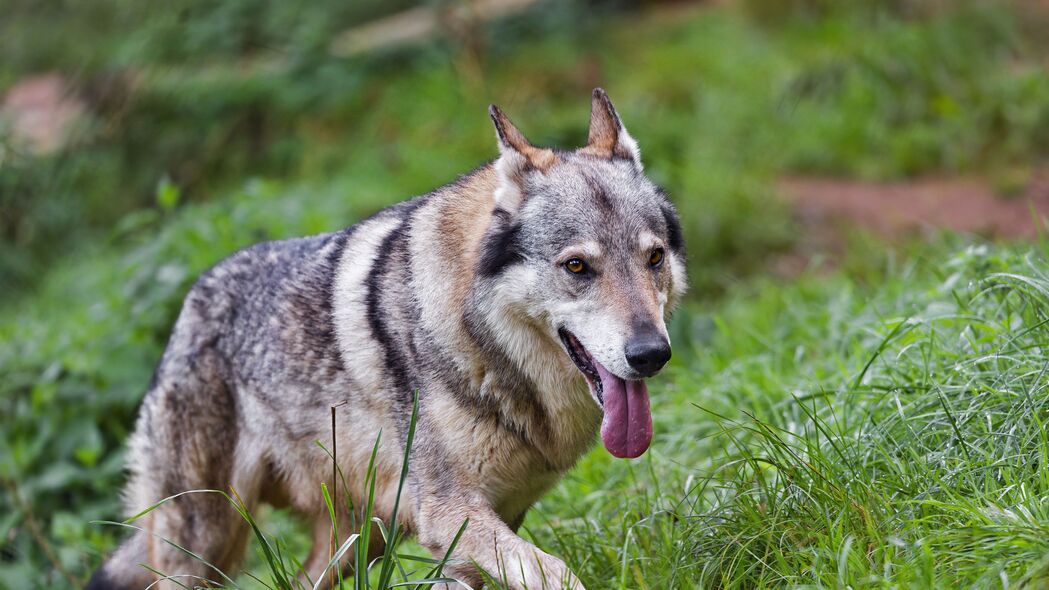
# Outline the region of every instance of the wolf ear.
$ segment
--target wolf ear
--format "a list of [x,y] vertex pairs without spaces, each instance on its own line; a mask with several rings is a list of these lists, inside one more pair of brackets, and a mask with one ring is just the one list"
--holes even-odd
[[496,105],[490,105],[489,113],[494,123],[499,144],[500,156],[494,165],[498,178],[498,185],[495,192],[496,207],[512,213],[519,208],[523,200],[523,184],[525,173],[534,169],[545,170],[551,166],[556,158],[555,154],[549,149],[537,147],[531,144],[502,111]]
[[638,168],[642,168],[639,149],[635,140],[629,135],[605,91],[601,87],[593,89],[591,118],[587,145],[578,151],[605,158],[620,157],[632,160]]

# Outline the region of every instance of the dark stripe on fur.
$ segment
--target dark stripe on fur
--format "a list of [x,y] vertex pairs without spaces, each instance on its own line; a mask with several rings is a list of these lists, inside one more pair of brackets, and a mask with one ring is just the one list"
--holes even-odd
[[679,219],[672,205],[668,203],[661,206],[663,217],[667,227],[668,239],[669,245],[672,251],[680,255],[684,255],[685,248],[682,230]]
[[389,269],[384,254],[390,250],[396,242],[404,237],[403,223],[388,234],[380,246],[380,251],[368,276],[366,301],[368,322],[373,336],[382,348],[386,374],[392,378],[396,389],[403,396],[409,396],[412,384],[407,362],[386,326],[380,299],[382,288],[381,284]]
[[289,297],[292,304],[291,312],[302,327],[305,336],[311,343],[311,348],[320,355],[325,372],[329,378],[344,371],[342,356],[338,346],[334,322],[333,301],[334,282],[342,252],[353,228],[332,234],[321,248],[331,248],[323,258],[300,274],[297,280],[289,281],[289,288],[295,286]]
[[509,212],[503,209],[496,209],[493,213],[492,223],[482,243],[478,267],[478,274],[483,277],[491,277],[499,274],[509,266],[522,262],[524,258],[521,251],[519,242],[520,224],[513,223]]
[[[353,228],[335,234],[331,248],[325,259],[322,269],[324,276],[321,285],[321,293],[322,301],[321,305],[322,321],[325,325],[323,331],[324,341],[338,353],[339,349],[336,336],[334,312],[334,285],[339,263],[346,245]],[[341,354],[337,354],[338,358],[338,370],[343,370]]]
[[[373,264],[367,279],[367,291],[366,302],[368,323],[373,336],[382,348],[386,373],[393,381],[394,387],[400,394],[398,400],[410,404],[414,396],[414,380],[409,370],[409,359],[405,358],[404,352],[396,343],[393,336],[387,328],[385,320],[386,314],[382,307],[383,282],[393,265],[387,264],[399,249],[404,256],[408,256],[405,240],[408,236],[411,226],[412,214],[426,201],[425,197],[420,197],[394,209],[402,215],[402,222],[384,238],[375,255]],[[405,268],[410,268],[409,261],[405,261]]]

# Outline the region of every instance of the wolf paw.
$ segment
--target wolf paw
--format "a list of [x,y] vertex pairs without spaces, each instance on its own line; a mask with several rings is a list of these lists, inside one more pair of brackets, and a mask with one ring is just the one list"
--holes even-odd
[[559,559],[537,549],[534,549],[522,556],[519,572],[524,573],[521,588],[529,590],[585,590],[584,586],[565,564]]

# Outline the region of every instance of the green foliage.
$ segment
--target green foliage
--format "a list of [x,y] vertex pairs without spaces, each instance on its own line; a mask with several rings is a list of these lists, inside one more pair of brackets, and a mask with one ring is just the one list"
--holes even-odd
[[[117,531],[88,522],[117,518],[123,442],[186,290],[197,274],[235,250],[255,242],[338,229],[386,205],[445,183],[496,154],[486,104],[497,101],[537,144],[573,146],[585,140],[589,90],[599,83],[608,89],[641,149],[649,174],[668,188],[682,212],[696,299],[675,321],[675,364],[652,390],[658,432],[653,451],[642,462],[617,463],[595,450],[534,513],[526,526],[547,549],[565,558],[591,588],[992,585],[1001,571],[1012,581],[1038,576],[1047,514],[1037,497],[1044,492],[1040,353],[1044,358],[1044,247],[1024,259],[1014,250],[972,250],[887,270],[865,260],[855,270],[785,285],[750,278],[795,239],[789,212],[772,196],[778,175],[810,171],[887,178],[936,171],[1016,170],[1045,155],[1049,79],[1009,10],[971,4],[933,16],[892,8],[867,23],[848,10],[819,8],[768,19],[732,6],[587,20],[551,10],[486,30],[479,39],[447,40],[416,49],[351,60],[332,59],[324,49],[332,33],[378,4],[323,3],[313,14],[266,2],[187,3],[186,13],[147,10],[137,3],[109,0],[89,3],[16,3],[13,18],[0,21],[0,85],[37,69],[80,70],[91,110],[83,137],[52,157],[0,152],[0,511],[0,579],[14,587],[50,587],[83,577],[114,544]],[[273,55],[283,57],[276,68],[224,68],[227,59]],[[296,533],[281,530],[275,541],[295,546]]]
[[[329,54],[328,45],[335,35],[369,17],[385,15],[415,2],[311,2],[310,10],[265,0],[238,0],[220,3],[180,0],[160,11],[122,0],[85,3],[16,1],[0,23],[0,90],[30,75],[54,70],[62,74],[87,111],[62,149],[45,157],[29,157],[0,119],[0,282],[24,290],[39,278],[33,269],[51,262],[84,241],[96,238],[128,213],[154,206],[154,188],[165,176],[181,188],[186,200],[206,200],[236,189],[247,176],[264,175],[268,178],[302,177],[319,149],[344,157],[357,145],[377,138],[360,133],[359,124],[370,117],[370,92],[383,87],[391,69],[407,71],[409,77],[424,77],[434,61],[444,62],[438,90],[462,113],[466,104],[455,100],[458,60],[476,59],[464,53],[477,50],[495,58],[516,39],[588,22],[577,17],[575,2],[531,10],[518,25],[497,24],[486,35],[454,37],[410,51],[389,51],[347,60]],[[428,187],[450,178],[425,178]],[[71,37],[64,43],[54,39],[57,32]],[[382,167],[394,169],[396,161],[381,162]],[[491,151],[472,157],[471,166]],[[481,122],[485,111],[472,111]]]
[[6,78],[45,67],[81,72],[72,79],[88,102],[89,115],[66,150],[46,158],[10,157],[0,161],[0,281],[25,289],[38,279],[35,269],[104,232],[127,213],[153,207],[158,180],[167,177],[180,188],[183,202],[210,200],[236,189],[247,175],[295,181],[354,174],[358,161],[368,161],[370,175],[388,176],[388,201],[431,188],[493,155],[485,105],[500,102],[528,130],[542,144],[577,145],[585,135],[587,92],[598,83],[608,87],[656,175],[678,196],[701,205],[684,208],[701,291],[718,290],[731,281],[721,266],[737,275],[759,267],[769,254],[789,245],[790,228],[771,196],[770,179],[787,172],[818,172],[888,178],[931,172],[1030,166],[1047,147],[1043,130],[1049,123],[1049,80],[1034,44],[1023,35],[1015,15],[1001,5],[963,2],[959,8],[903,18],[907,10],[887,9],[868,21],[864,6],[816,12],[818,18],[755,22],[744,9],[703,10],[672,21],[666,17],[595,19],[594,12],[573,3],[543,6],[518,19],[407,51],[388,51],[353,60],[333,57],[325,49],[333,34],[380,8],[368,2],[355,9],[327,2],[291,17],[280,4],[247,0],[217,5],[183,0],[178,11],[143,11],[137,4],[111,0],[65,14],[52,5],[16,10],[9,34],[34,48],[38,28],[61,29],[55,18],[98,20],[97,30],[85,35],[91,50],[32,54],[47,63],[14,60],[0,68]]
[[658,441],[647,460],[633,466],[592,453],[555,494],[543,500],[526,526],[547,546],[581,570],[588,587],[710,588],[825,587],[881,588],[1042,587],[1049,578],[1045,560],[1049,519],[1045,501],[1049,483],[1043,465],[1049,445],[1044,426],[1047,417],[1045,345],[1049,344],[1049,247],[1027,251],[969,247],[953,256],[933,255],[901,268],[886,268],[877,287],[861,290],[848,275],[805,279],[792,286],[759,283],[711,313],[686,313],[678,328],[693,340],[693,352],[675,365],[670,379],[653,398]]
[[[335,220],[360,217],[374,207],[337,198],[342,187],[331,186],[327,199],[312,199],[304,188],[298,194],[257,182],[223,202],[187,207],[177,219],[168,220],[152,214],[126,219],[125,228],[132,237],[113,236],[120,249],[96,248],[75,262],[54,270],[38,296],[12,308],[0,326],[0,402],[2,415],[0,445],[0,479],[16,486],[35,514],[16,504],[13,494],[0,496],[5,537],[12,529],[22,532],[4,548],[16,561],[3,563],[0,572],[14,567],[27,587],[54,582],[40,573],[30,555],[40,555],[26,528],[30,518],[39,519],[45,531],[55,512],[66,522],[80,523],[55,533],[53,541],[70,549],[62,555],[64,568],[83,573],[99,556],[82,549],[109,545],[101,540],[112,535],[86,525],[86,520],[110,518],[119,513],[117,491],[122,481],[122,443],[132,425],[135,410],[179,308],[180,300],[195,277],[225,253],[284,232],[307,234],[332,229]],[[304,211],[299,199],[313,200],[316,205]]]
[[1026,49],[1013,15],[981,4],[965,3],[965,8],[936,18],[901,23],[887,22],[859,32],[847,19],[827,19],[800,31],[805,37],[795,42],[808,46],[815,37],[834,51],[821,51],[793,81],[787,95],[798,132],[798,145],[788,157],[787,166],[800,171],[844,173],[876,178],[921,174],[933,170],[950,172],[1031,163],[1048,145],[1041,130],[1049,123],[1049,79],[1042,68],[1026,67],[1021,61]]

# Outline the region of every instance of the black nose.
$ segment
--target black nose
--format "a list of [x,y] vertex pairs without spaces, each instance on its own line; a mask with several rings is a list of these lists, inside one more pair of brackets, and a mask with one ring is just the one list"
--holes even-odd
[[671,357],[671,349],[668,341],[660,334],[653,330],[643,334],[638,334],[627,343],[625,349],[625,356],[630,366],[637,372],[646,377],[653,375],[661,369]]

